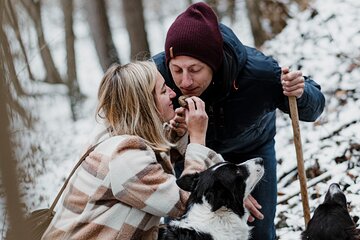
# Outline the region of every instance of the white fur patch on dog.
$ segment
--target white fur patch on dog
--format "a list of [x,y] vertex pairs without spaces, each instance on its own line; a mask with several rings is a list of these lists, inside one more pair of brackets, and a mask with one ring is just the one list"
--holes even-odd
[[192,229],[198,232],[208,233],[216,240],[248,240],[250,236],[250,231],[252,227],[247,225],[247,221],[249,214],[246,210],[245,214],[241,218],[236,214],[230,210],[224,207],[222,207],[216,211],[212,213],[210,204],[206,200],[203,196],[203,204],[194,204],[189,210],[184,219],[173,221],[169,224],[181,228]]
[[245,162],[237,165],[246,165],[250,174],[250,175],[246,181],[246,185],[245,196],[246,197],[250,194],[256,185],[259,180],[264,174],[264,167],[258,164],[256,164],[256,162],[252,160],[249,160]]
[[337,193],[342,193],[342,191],[335,185],[330,185],[329,190],[331,196],[333,196]]
[[224,162],[217,165],[217,166],[212,168],[212,169],[210,170],[215,171],[219,168],[230,163],[226,162]]

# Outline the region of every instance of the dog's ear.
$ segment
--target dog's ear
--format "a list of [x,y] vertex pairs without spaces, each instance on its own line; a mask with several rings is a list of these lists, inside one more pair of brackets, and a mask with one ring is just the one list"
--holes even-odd
[[177,185],[182,189],[186,191],[192,192],[195,188],[198,182],[199,178],[199,173],[194,173],[196,174],[188,174],[183,176],[176,180]]

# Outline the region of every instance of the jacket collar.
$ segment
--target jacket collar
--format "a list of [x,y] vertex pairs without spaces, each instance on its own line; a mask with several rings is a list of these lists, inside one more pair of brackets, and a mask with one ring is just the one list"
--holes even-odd
[[224,39],[223,53],[224,55],[223,62],[219,70],[215,72],[213,77],[213,81],[206,91],[201,95],[201,98],[208,103],[212,103],[221,101],[225,98],[233,91],[238,91],[238,76],[245,65],[247,58],[247,54],[245,46],[243,45],[231,29],[222,24],[219,25],[219,26]]

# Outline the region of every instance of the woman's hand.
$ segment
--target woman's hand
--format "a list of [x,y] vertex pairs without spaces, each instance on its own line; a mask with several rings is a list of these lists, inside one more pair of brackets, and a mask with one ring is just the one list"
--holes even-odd
[[190,143],[198,143],[204,145],[205,145],[205,141],[207,128],[208,124],[208,117],[205,110],[205,104],[200,98],[193,96],[185,99],[186,102],[188,103],[188,107],[185,111],[185,120],[190,138]]
[[176,133],[178,137],[180,137],[184,136],[187,130],[187,126],[185,120],[185,108],[181,107],[176,109],[175,110],[176,115],[175,116],[169,123],[172,128]]

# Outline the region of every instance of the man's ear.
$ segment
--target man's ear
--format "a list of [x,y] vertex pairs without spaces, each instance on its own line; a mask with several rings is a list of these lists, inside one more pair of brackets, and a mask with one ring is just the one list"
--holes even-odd
[[192,174],[188,174],[183,176],[176,180],[177,185],[182,189],[186,191],[192,192],[195,188],[198,182],[199,178],[199,173],[196,173]]

